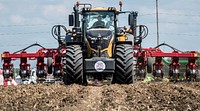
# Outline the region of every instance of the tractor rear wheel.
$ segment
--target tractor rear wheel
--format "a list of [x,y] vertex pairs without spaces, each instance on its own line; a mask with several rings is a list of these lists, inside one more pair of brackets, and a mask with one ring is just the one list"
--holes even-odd
[[124,84],[128,84],[133,83],[133,68],[134,70],[133,65],[133,49],[131,45],[127,44],[120,44],[116,46],[115,64],[115,68],[116,72],[115,70],[114,81],[115,83]]
[[63,72],[64,70],[63,80],[64,84],[68,85],[71,84],[75,83],[78,84],[82,84],[83,82],[83,56],[81,48],[79,45],[71,45],[66,47],[66,56],[67,57],[63,58],[63,65],[64,63]]

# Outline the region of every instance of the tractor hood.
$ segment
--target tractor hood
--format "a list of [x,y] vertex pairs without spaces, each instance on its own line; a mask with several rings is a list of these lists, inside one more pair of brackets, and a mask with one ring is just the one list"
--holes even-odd
[[98,55],[97,54],[98,50],[100,50],[102,54],[102,56],[106,57],[108,56],[107,52],[111,53],[111,51],[110,51],[111,49],[108,51],[108,47],[112,47],[112,41],[114,36],[112,35],[114,35],[112,31],[108,29],[104,29],[98,28],[96,29],[91,29],[87,31],[87,35],[86,38],[88,42],[87,43],[88,49],[92,50],[94,52],[92,52],[94,57]]

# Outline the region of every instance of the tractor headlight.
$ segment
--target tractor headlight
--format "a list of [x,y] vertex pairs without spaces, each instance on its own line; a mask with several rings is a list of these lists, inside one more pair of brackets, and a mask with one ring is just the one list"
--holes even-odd
[[103,37],[103,40],[108,40],[109,38],[109,36],[105,36],[107,37]]
[[110,35],[103,37],[103,40],[109,40],[112,36],[113,35]]
[[87,37],[91,42],[92,44],[96,42],[95,41],[98,39],[95,37],[94,37],[88,35]]
[[98,39],[95,37],[90,37],[91,41],[96,41]]

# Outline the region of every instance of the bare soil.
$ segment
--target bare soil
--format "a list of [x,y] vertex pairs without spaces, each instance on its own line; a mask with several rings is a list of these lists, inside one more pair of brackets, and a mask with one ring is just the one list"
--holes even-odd
[[161,82],[146,83],[138,82],[133,84],[127,85],[123,85],[115,84],[107,86],[83,86],[74,84],[69,86],[58,84],[41,84],[29,85],[7,86],[0,86],[0,110],[11,111],[17,110],[22,111],[33,111],[37,110],[44,111],[90,111],[148,111],[161,111],[159,110],[168,111],[196,111],[200,110],[200,82],[193,82],[169,83],[159,83]]

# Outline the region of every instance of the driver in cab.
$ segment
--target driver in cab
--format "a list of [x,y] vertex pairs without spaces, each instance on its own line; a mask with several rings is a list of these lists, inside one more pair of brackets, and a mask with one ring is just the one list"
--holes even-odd
[[92,28],[104,28],[105,27],[105,23],[106,22],[102,21],[102,16],[100,15],[96,18],[99,20],[95,22],[92,26]]

